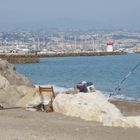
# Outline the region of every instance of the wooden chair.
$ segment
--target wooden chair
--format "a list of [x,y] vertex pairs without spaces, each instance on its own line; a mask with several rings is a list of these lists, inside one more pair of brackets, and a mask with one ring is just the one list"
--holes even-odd
[[[52,112],[53,111],[52,104],[53,101],[55,97],[55,95],[53,87],[40,87],[39,85],[39,92],[41,95],[42,100],[43,110],[42,111],[48,112]],[[44,104],[44,99],[45,101],[44,97],[46,96],[45,94],[49,94],[47,96],[49,96],[50,98],[50,102],[46,104]]]
[[55,95],[54,90],[52,86],[50,87],[43,87],[39,86],[39,93],[41,94],[45,94],[50,93],[48,94],[52,93],[52,99],[56,98],[55,97]]

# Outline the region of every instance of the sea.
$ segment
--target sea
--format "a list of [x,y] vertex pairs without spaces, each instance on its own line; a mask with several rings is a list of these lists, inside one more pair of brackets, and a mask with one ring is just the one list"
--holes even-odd
[[[50,86],[50,85],[54,86],[55,91],[60,93],[67,90],[71,89],[78,83],[82,81],[89,81],[93,83],[97,90],[101,90],[100,91],[107,96],[108,96],[115,93],[116,94],[111,96],[114,98],[130,100],[135,101],[140,101],[140,65],[132,72],[134,73],[130,73],[133,68],[140,62],[140,54],[128,54],[126,55],[104,56],[87,56],[65,57],[52,57],[40,58],[40,62],[38,63],[22,64],[16,64],[16,70],[21,73],[28,77],[33,83],[35,85]],[[118,85],[122,82],[120,89],[118,92],[114,92],[116,87],[118,87]],[[131,75],[127,77],[128,73]]]

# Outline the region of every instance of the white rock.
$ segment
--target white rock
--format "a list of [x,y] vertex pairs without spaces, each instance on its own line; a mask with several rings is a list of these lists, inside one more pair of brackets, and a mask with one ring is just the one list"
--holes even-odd
[[140,116],[132,116],[128,117],[123,117],[119,119],[112,122],[112,125],[115,126],[128,127],[136,127],[140,128]]
[[17,86],[9,86],[5,88],[0,90],[0,103],[4,103],[10,105],[15,105],[17,101],[23,97],[23,95],[22,91],[18,92],[20,91],[17,91]]
[[8,80],[0,74],[0,89],[2,89],[6,88],[10,85]]
[[29,87],[25,86],[18,86],[14,85],[10,85],[4,88],[5,89],[0,89],[0,103],[2,103],[10,105],[14,105],[23,97],[27,94],[31,93],[31,94],[35,92],[34,88]]
[[45,105],[49,104],[49,103],[51,100],[51,92],[50,94],[48,93],[40,94],[38,90],[36,89],[32,90],[34,89],[28,91],[30,91],[30,92],[21,98],[16,104],[17,106],[24,107],[35,107],[39,105],[40,104],[44,104]]
[[20,107],[25,107],[30,106],[33,105],[31,106],[35,105],[33,106],[40,104],[41,102],[41,98],[39,94],[37,93],[35,89],[33,90],[32,90],[27,94],[20,99],[16,104],[16,105]]
[[108,126],[112,126],[131,127],[136,127],[140,128],[140,116],[135,117],[133,116],[129,117],[125,117],[122,115],[117,107],[109,102],[108,103],[107,99],[98,91],[91,93],[87,93],[69,94],[61,94],[57,95],[53,103],[54,112],[55,111],[69,116],[78,117],[79,117],[85,120],[102,122],[104,125]]
[[122,116],[119,110],[112,104],[108,102],[102,94],[98,91],[91,93],[86,93],[70,94],[61,94],[57,95],[53,103],[53,107],[56,112],[62,113],[66,115],[71,116],[79,117],[86,120],[93,121],[103,122],[105,124],[112,124],[112,120],[114,120],[118,119]]
[[20,86],[16,86],[16,88],[20,95],[21,94],[23,96],[24,96],[30,93],[34,93],[36,91],[35,88],[24,86],[26,85],[22,85]]
[[21,74],[16,71],[14,65],[10,64],[6,61],[4,60],[0,60],[0,74],[4,77],[9,81],[10,85],[23,85],[31,87],[33,87],[33,84],[32,83],[28,78]]

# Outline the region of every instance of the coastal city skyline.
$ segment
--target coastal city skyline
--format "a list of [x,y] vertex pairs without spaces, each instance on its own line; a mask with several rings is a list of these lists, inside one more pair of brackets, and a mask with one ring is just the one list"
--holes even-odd
[[73,0],[69,1],[63,0],[54,1],[46,0],[26,0],[22,1],[16,0],[6,0],[4,1],[0,0],[0,53],[31,53],[64,53],[84,53],[113,52],[119,52],[134,53],[140,52],[140,26],[139,6],[140,2],[137,0],[130,1],[126,0],[121,1],[121,0],[116,1],[112,0],[100,1],[102,0]]
[[74,1],[74,0],[69,1],[63,0],[56,1],[52,0],[53,1],[45,0],[35,0],[37,1],[31,0],[26,0],[22,1],[16,0],[4,0],[6,1],[0,0],[0,30],[3,31],[21,29],[34,29],[34,30],[42,28],[72,28],[77,29],[75,28],[82,29],[120,29],[140,30],[140,22],[139,7],[140,3],[139,0],[122,0],[124,1],[118,0],[117,1],[111,0],[104,1],[98,0],[78,0]]
[[55,53],[55,54],[62,53],[83,53],[88,52],[86,53],[107,52],[122,52],[131,53],[140,52],[140,32],[124,31],[123,30],[117,31],[96,31],[68,30],[62,30],[54,29],[52,30],[47,30],[29,31],[25,30],[25,31],[4,32],[0,32],[0,53],[6,54],[9,53],[28,54],[38,52],[38,54],[42,54]]

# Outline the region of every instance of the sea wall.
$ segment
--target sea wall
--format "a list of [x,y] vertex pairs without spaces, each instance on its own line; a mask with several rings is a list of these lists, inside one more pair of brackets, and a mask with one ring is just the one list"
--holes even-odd
[[80,52],[78,53],[50,53],[38,54],[39,57],[61,57],[76,56],[101,56],[116,55],[122,55],[127,53],[121,52],[88,52],[90,53],[86,52]]
[[37,55],[33,54],[0,54],[0,58],[4,60],[6,60],[10,63],[14,63],[12,64],[19,63],[37,63],[39,62],[39,58],[42,57],[62,57],[77,56],[101,56],[116,55],[122,55],[127,53],[121,52],[89,52],[91,53],[85,52],[81,52],[79,53],[51,53],[35,54]]
[[12,64],[19,63],[38,63],[39,61],[39,57],[37,55],[27,54],[20,55],[18,54],[19,55],[15,54],[9,54],[11,55],[5,54],[0,54],[0,58],[4,60],[6,60],[10,63],[14,63]]

